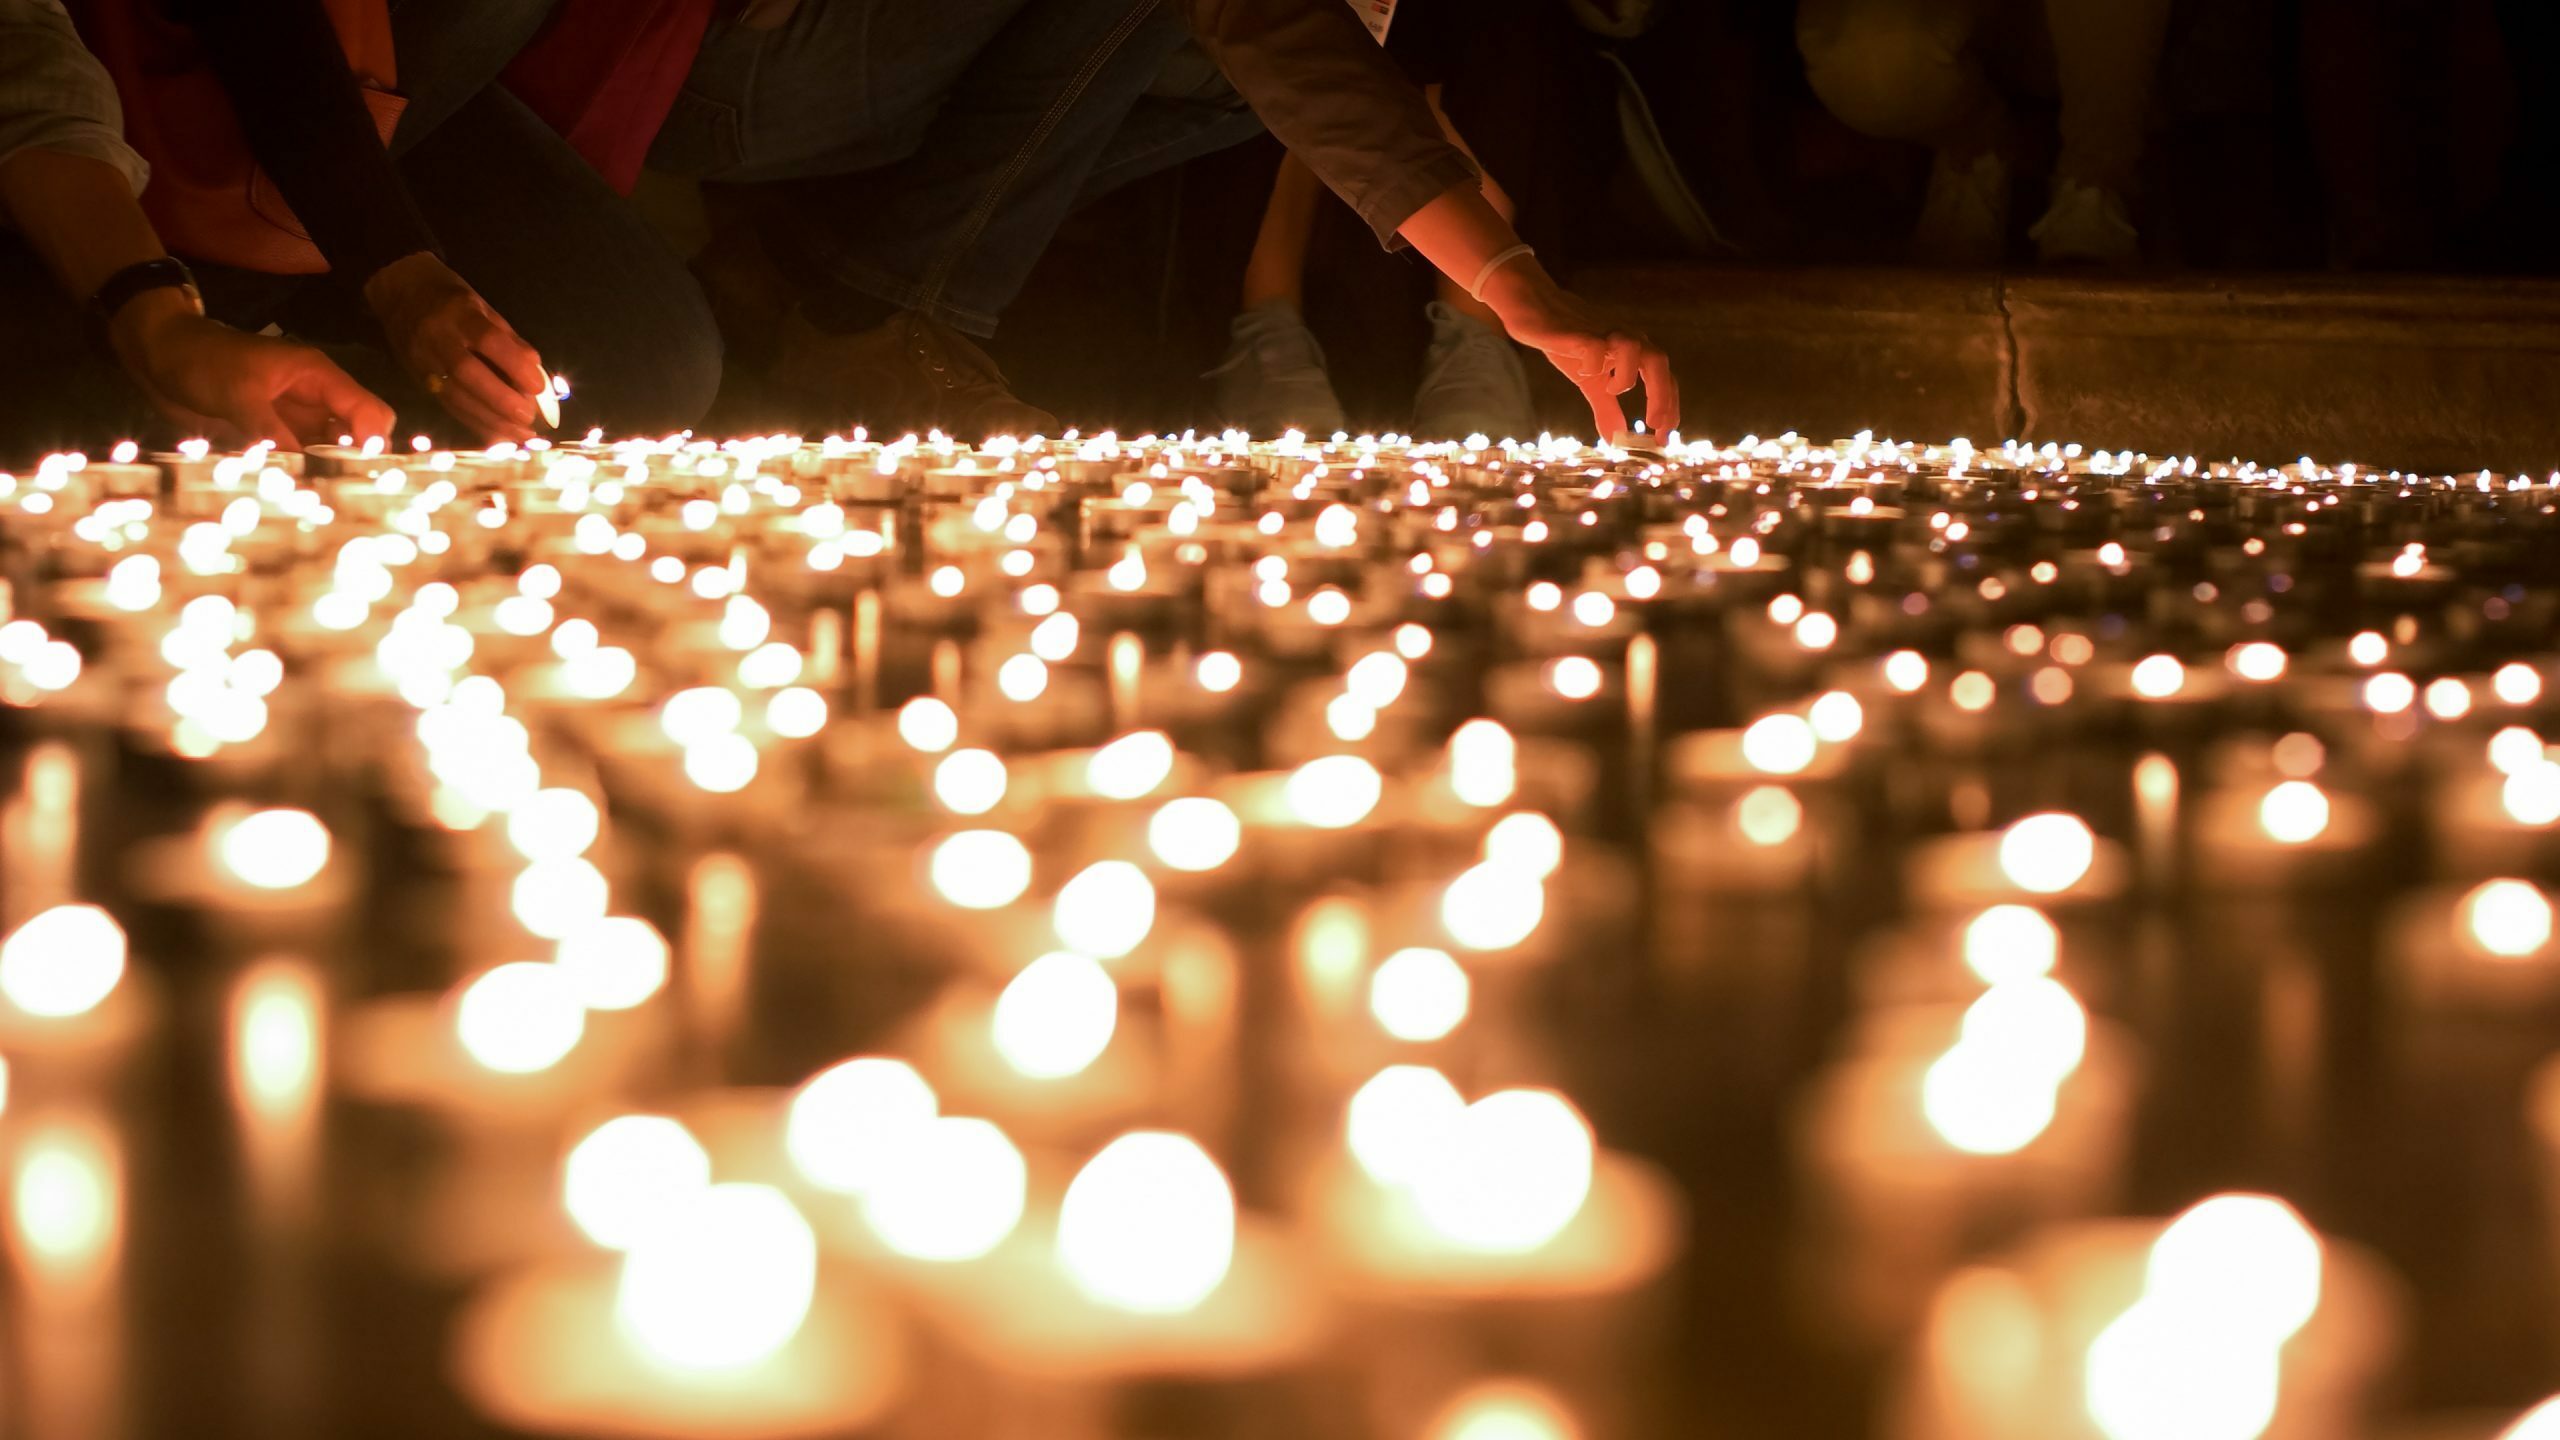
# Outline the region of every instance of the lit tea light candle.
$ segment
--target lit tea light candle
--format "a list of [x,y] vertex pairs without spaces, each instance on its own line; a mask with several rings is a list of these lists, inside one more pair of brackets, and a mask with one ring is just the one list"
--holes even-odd
[[2211,1436],[2298,1437],[2355,1433],[2369,1423],[2398,1330],[2388,1279],[2371,1255],[2313,1232],[2285,1203],[2267,1196],[2219,1195],[2199,1203],[2169,1224],[2109,1221],[2051,1228],[2000,1262],[1952,1280],[1932,1312],[1919,1366],[1904,1398],[1904,1432],[1920,1437],[2088,1435],[2113,1440]]
[[1815,1304],[1842,1336],[1861,1348],[1882,1348],[1913,1326],[1936,1283],[1982,1248],[2023,1234],[2039,1223],[2105,1213],[2122,1185],[2133,1084],[2129,1043],[2090,1019],[2067,989],[2051,979],[2012,972],[2015,948],[1998,957],[1986,946],[1978,957],[2002,976],[1965,1009],[1949,1045],[1945,1010],[1888,1011],[1868,1021],[1859,1048],[1815,1081],[1798,1119],[1798,1144],[1816,1223],[1805,1249]]
[[116,1067],[155,1025],[159,1005],[158,988],[147,975],[128,966],[128,941],[123,927],[100,906],[65,903],[35,914],[0,941],[0,1052],[11,1058],[19,1089],[45,1089],[56,1083],[94,1083]]
[[12,1399],[17,1425],[33,1440],[72,1440],[120,1430],[131,1423],[131,1361],[121,1290],[125,1280],[128,1200],[124,1143],[105,1115],[89,1103],[47,1109],[24,1107],[10,1117],[7,1236],[24,1373]]
[[1415,1374],[1425,1355],[1534,1356],[1582,1415],[1613,1417],[1647,1345],[1662,1278],[1679,1251],[1682,1209],[1675,1187],[1649,1164],[1598,1147],[1586,1120],[1555,1091],[1499,1090],[1468,1104],[1438,1071],[1407,1065],[1383,1070],[1354,1094],[1345,1113],[1343,1154],[1312,1167],[1305,1182],[1310,1214],[1349,1306],[1363,1368],[1380,1405],[1400,1393],[1394,1377]]
[[1069,1183],[1054,1212],[1034,1209],[1005,1241],[969,1263],[940,1267],[910,1291],[937,1345],[963,1361],[977,1391],[944,1399],[992,1420],[1033,1424],[1043,1433],[1086,1433],[1134,1386],[1173,1381],[1242,1407],[1268,1403],[1254,1381],[1303,1371],[1317,1355],[1328,1317],[1292,1243],[1276,1229],[1239,1212],[1225,1173],[1188,1136],[1142,1129],[1124,1134],[1094,1153]]
[[589,1012],[575,975],[553,962],[515,961],[493,966],[441,995],[399,994],[355,1004],[340,1017],[327,1041],[334,1079],[348,1097],[375,1111],[407,1112],[426,1117],[430,1144],[406,1147],[382,1166],[386,1174],[413,1172],[386,1199],[386,1218],[412,1236],[403,1257],[435,1274],[473,1273],[522,1255],[535,1235],[525,1217],[547,1208],[557,1136],[571,1117],[622,1090],[669,1042],[668,1018],[653,1006],[622,1012]]
[[2199,884],[2214,890],[2238,891],[2271,885],[2338,885],[2352,876],[2359,858],[2378,832],[2370,807],[2355,796],[2336,792],[2312,779],[2286,779],[2257,790],[2225,790],[2208,793],[2198,800],[2194,835],[2197,857],[2195,875]]
[[537,1434],[694,1440],[698,1437],[826,1435],[858,1432],[885,1416],[905,1385],[905,1346],[893,1319],[853,1278],[824,1268],[811,1225],[781,1192],[764,1185],[732,1182],[705,1186],[678,1200],[615,1262],[593,1260],[528,1270],[499,1280],[475,1295],[454,1331],[452,1365],[458,1386],[478,1411],[511,1428]]
[[343,865],[332,865],[333,843],[327,827],[312,813],[288,807],[256,808],[226,804],[212,810],[194,835],[137,849],[127,882],[148,899],[200,909],[220,933],[237,944],[297,947],[311,943],[353,892],[353,880]]

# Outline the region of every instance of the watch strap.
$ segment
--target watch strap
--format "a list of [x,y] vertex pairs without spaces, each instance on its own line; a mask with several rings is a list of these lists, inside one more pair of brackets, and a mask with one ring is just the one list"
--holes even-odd
[[201,296],[191,270],[176,257],[165,256],[129,265],[109,276],[99,287],[90,300],[91,310],[101,322],[111,321],[124,306],[143,293],[162,288],[182,289],[201,314]]

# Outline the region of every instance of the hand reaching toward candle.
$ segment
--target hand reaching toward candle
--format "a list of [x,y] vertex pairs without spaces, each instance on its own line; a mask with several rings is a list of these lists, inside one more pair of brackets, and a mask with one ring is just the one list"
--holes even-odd
[[1512,339],[1539,350],[1583,395],[1592,411],[1599,441],[1606,442],[1627,429],[1620,397],[1642,383],[1648,429],[1664,434],[1680,423],[1677,385],[1666,354],[1639,332],[1611,322],[1551,278],[1473,181],[1449,189],[1414,213],[1397,232],[1437,267],[1493,310]]
[[397,358],[453,416],[490,442],[532,434],[538,422],[536,396],[548,389],[549,379],[538,354],[469,284],[432,253],[420,252],[388,265],[366,283],[365,298],[381,322]]
[[200,315],[176,290],[148,292],[119,310],[109,334],[122,364],[158,409],[183,427],[233,449],[264,441],[292,450],[348,434],[367,437],[389,435],[395,418],[391,407],[365,389],[321,351],[299,342],[246,333]]
[[1666,353],[1636,329],[1612,325],[1583,300],[1550,279],[1531,257],[1506,265],[1486,285],[1481,298],[1494,309],[1512,339],[1538,350],[1580,391],[1591,408],[1598,439],[1604,443],[1627,430],[1627,419],[1619,398],[1641,383],[1645,392],[1644,421],[1655,434],[1668,433],[1680,424],[1678,389]]

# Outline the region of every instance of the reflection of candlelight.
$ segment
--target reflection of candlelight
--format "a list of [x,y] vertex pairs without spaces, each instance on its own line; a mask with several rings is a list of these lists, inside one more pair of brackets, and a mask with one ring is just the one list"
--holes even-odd
[[696,860],[687,879],[687,902],[683,942],[688,1013],[706,1044],[724,1043],[742,1021],[747,999],[752,939],[758,901],[756,877],[743,858],[719,851]]
[[14,1116],[9,1173],[8,1239],[17,1279],[19,1361],[15,1417],[28,1440],[110,1440],[124,1433],[127,1387],[117,1292],[124,1248],[124,1165],[117,1141],[104,1116],[86,1109]]
[[273,959],[258,962],[243,974],[230,997],[229,1070],[232,1099],[239,1115],[251,1186],[262,1213],[287,1226],[306,1221],[311,1203],[320,1103],[322,999],[316,975],[305,961]]
[[40,1310],[70,1312],[108,1298],[120,1258],[123,1226],[122,1165],[114,1139],[103,1118],[89,1112],[24,1116],[12,1159],[10,1205],[12,1247],[29,1297]]
[[1507,1380],[1480,1383],[1453,1397],[1432,1420],[1425,1434],[1426,1440],[1579,1440],[1581,1432],[1562,1400],[1543,1386]]
[[39,912],[70,900],[75,892],[75,846],[79,777],[77,758],[65,743],[49,740],[38,743],[26,756],[23,789],[0,810],[0,850],[9,857],[9,883],[0,899],[0,915],[12,927]]

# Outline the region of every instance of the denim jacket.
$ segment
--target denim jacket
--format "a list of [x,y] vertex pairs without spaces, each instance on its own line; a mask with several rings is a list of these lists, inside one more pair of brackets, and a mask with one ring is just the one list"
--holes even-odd
[[[1383,52],[1353,9],[1339,0],[1170,0],[1213,60],[1270,131],[1367,221],[1383,243],[1394,245],[1396,232],[1415,212],[1444,192],[1479,178],[1474,161],[1447,139],[1418,90]],[[780,28],[804,0],[732,0],[739,19],[751,28]]]
[[0,0],[0,164],[23,150],[44,149],[96,158],[118,168],[138,194],[148,177],[148,166],[122,138],[122,111],[108,73],[85,48],[60,0]]
[[1339,0],[1172,0],[1210,55],[1271,132],[1371,225],[1382,243],[1394,244],[1396,231],[1428,202],[1480,175],[1472,159],[1448,140],[1417,87],[1391,61],[1352,8]]

